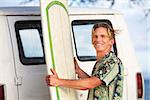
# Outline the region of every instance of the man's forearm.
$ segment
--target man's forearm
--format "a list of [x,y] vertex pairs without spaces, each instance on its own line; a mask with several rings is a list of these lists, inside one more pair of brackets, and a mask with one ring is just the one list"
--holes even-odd
[[101,84],[101,82],[98,78],[94,77],[90,78],[88,78],[76,80],[61,79],[58,80],[58,86],[63,86],[64,87],[77,89],[81,90],[85,90],[93,88]]

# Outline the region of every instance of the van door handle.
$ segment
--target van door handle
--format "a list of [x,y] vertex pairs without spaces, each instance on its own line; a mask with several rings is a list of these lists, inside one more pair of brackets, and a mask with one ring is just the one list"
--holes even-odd
[[19,77],[15,77],[15,83],[17,86],[22,85],[22,79],[23,79],[20,75]]

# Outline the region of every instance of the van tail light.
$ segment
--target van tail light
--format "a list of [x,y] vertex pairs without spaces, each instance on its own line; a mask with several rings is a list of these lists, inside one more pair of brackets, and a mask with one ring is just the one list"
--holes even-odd
[[142,98],[143,96],[143,82],[141,73],[137,73],[136,78],[137,76],[137,94],[138,98]]
[[4,85],[0,85],[0,100],[4,100]]

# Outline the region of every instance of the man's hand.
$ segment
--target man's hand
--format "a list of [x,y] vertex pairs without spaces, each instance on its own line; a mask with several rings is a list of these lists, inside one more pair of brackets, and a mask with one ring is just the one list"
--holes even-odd
[[75,58],[74,58],[75,70],[76,74],[79,74],[80,70],[81,70]]
[[46,78],[46,82],[48,86],[59,86],[59,79],[57,74],[55,70],[54,69],[50,69],[50,71],[51,71],[53,75],[47,75]]

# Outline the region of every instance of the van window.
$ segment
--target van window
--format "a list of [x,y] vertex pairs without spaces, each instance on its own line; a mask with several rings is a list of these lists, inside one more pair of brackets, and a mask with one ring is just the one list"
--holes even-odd
[[[96,59],[96,53],[94,47],[92,45],[92,36],[91,38],[92,32],[92,28],[95,23],[101,22],[105,22],[112,26],[111,22],[108,20],[76,20],[72,21],[72,27],[74,39],[75,47],[77,58],[81,61],[95,61]],[[113,48],[113,52],[114,50],[117,55],[116,44],[114,44]]]
[[45,63],[44,55],[43,44],[43,39],[42,34],[41,25],[40,21],[17,21],[15,24],[16,35],[17,39],[19,54],[20,60],[22,63],[26,65],[31,64],[41,64]]
[[19,33],[21,40],[23,48],[24,54],[26,58],[39,57],[43,57],[44,55],[43,56],[43,51],[40,38],[39,33],[37,29],[21,29],[23,30],[19,30]]

